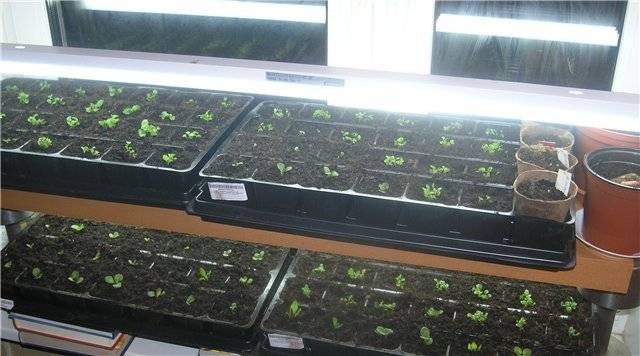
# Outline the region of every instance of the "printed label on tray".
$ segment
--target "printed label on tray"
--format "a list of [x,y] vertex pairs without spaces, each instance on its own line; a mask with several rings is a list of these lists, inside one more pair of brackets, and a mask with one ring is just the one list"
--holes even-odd
[[0,307],[3,309],[8,310],[12,310],[12,309],[14,306],[14,301],[7,299],[2,298],[0,301]]
[[293,336],[278,334],[273,334],[269,333],[268,336],[270,346],[278,348],[297,349],[304,349],[304,343],[302,338]]
[[567,168],[569,168],[570,165],[568,152],[562,149],[557,149],[557,157],[560,162]]
[[236,201],[247,201],[248,199],[245,187],[243,183],[230,183],[208,182],[211,199],[215,200]]
[[557,177],[555,184],[556,189],[557,189],[563,192],[565,196],[568,196],[571,184],[571,180],[572,174],[566,171],[562,170],[558,170]]

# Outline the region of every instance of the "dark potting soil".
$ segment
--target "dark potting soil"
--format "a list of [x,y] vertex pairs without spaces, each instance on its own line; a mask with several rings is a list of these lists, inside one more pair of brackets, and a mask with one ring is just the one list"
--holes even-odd
[[[225,320],[244,325],[249,322],[257,306],[258,299],[273,276],[271,271],[281,263],[286,250],[265,246],[222,241],[211,238],[141,229],[82,220],[46,216],[41,219],[29,229],[26,235],[10,243],[2,252],[3,270],[3,294],[6,286],[11,287],[14,279],[31,298],[45,298],[42,294],[30,293],[32,287],[43,288],[83,298],[95,297],[105,300],[91,304],[104,312],[119,313],[115,308],[126,305],[133,306],[132,313],[148,308],[157,312],[170,313],[178,312],[192,318],[204,318],[208,320]],[[106,282],[105,277],[122,274],[121,286],[117,288]],[[200,267],[211,270],[207,280],[202,281],[196,276]],[[83,279],[79,284],[68,280],[73,271],[78,271]],[[36,279],[32,270],[36,267],[40,269],[41,277]],[[149,291],[158,292],[158,297],[148,296]],[[62,294],[56,300],[68,301]],[[245,284],[239,281],[246,276]],[[205,255],[199,251],[209,251]]]
[[[497,351],[506,355],[511,354],[515,346],[524,347],[549,354],[557,354],[566,350],[580,354],[592,347],[589,303],[578,296],[576,312],[569,317],[557,308],[552,311],[537,307],[526,312],[518,308],[521,292],[525,289],[531,290],[533,299],[543,304],[545,298],[561,300],[576,296],[576,291],[556,286],[462,273],[386,264],[362,259],[347,258],[303,251],[290,266],[295,275],[290,275],[268,311],[262,327],[268,332],[296,334],[305,338],[320,339],[327,343],[344,343],[358,347],[372,347],[381,351],[394,349],[417,354],[444,355],[449,347],[449,355],[470,354],[494,355]],[[479,283],[493,296],[486,300],[479,299],[470,289]],[[350,279],[344,270],[349,267],[366,271],[364,279],[358,280]],[[434,277],[448,282],[448,291],[438,292],[432,289]],[[477,311],[487,313],[487,319],[482,323],[474,322],[466,315]],[[428,346],[420,336],[421,327],[428,327],[432,341]],[[294,300],[298,303],[301,311],[298,315],[291,315],[290,308]],[[481,348],[479,353],[469,352],[469,345],[473,342]],[[404,287],[400,288],[395,284],[400,273],[405,279]],[[572,325],[579,336],[569,337],[567,330]],[[523,329],[517,328],[516,323],[521,317],[525,318]],[[312,272],[322,264],[324,272]],[[387,336],[376,333],[376,327]],[[339,266],[337,271],[332,274],[334,266]],[[305,297],[304,288],[310,293]]]
[[640,167],[636,164],[631,163],[613,162],[603,162],[592,166],[591,168],[598,174],[601,175],[607,179],[612,180],[615,178],[628,174],[635,174],[640,177]]
[[393,174],[376,174],[373,171],[371,175],[363,176],[356,184],[354,188],[356,192],[381,196],[394,197],[401,197],[404,193],[408,180],[405,176]]
[[519,151],[519,158],[524,161],[541,167],[546,170],[555,171],[561,169],[565,170],[567,169],[559,160],[557,156],[556,150],[552,149],[525,147]]
[[208,166],[203,172],[205,174],[221,174],[226,177],[239,178],[251,178],[256,169],[256,163],[253,157],[233,155],[224,155],[216,156],[215,163]]
[[0,135],[0,147],[4,149],[15,149],[21,147],[30,137],[29,133],[13,130],[9,130],[2,128]]
[[64,156],[69,156],[90,159],[97,159],[103,156],[106,151],[111,147],[112,142],[103,140],[88,140],[80,140],[71,144],[60,153]]
[[[21,150],[28,152],[51,154],[58,153],[70,143],[73,142],[73,139],[68,137],[63,136],[40,134],[32,135],[30,140]],[[44,141],[48,139],[51,141]]]
[[565,200],[567,197],[560,191],[555,187],[555,182],[550,181],[546,180],[540,180],[536,181],[526,181],[521,183],[516,189],[524,196],[531,199],[536,199],[548,201],[552,201]]
[[463,206],[481,209],[507,212],[512,210],[513,194],[510,189],[475,186],[469,186],[465,185],[461,195],[460,204]]
[[[172,147],[164,147],[158,146],[152,156],[144,164],[157,167],[169,168],[177,170],[182,170],[190,168],[194,159],[199,153],[198,149],[191,147],[180,148]],[[170,155],[175,155],[175,161],[171,161]]]

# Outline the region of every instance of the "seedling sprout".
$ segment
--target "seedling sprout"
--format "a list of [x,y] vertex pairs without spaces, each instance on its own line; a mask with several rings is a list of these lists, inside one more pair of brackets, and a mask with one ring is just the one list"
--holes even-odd
[[37,145],[42,149],[47,149],[52,146],[53,141],[48,137],[44,136],[37,138]]
[[84,277],[81,276],[79,271],[75,270],[73,271],[72,271],[67,279],[71,282],[78,284],[82,283],[84,281]]
[[65,120],[66,124],[71,128],[74,128],[80,125],[80,123],[79,119],[75,116],[69,115],[71,116],[67,116]]

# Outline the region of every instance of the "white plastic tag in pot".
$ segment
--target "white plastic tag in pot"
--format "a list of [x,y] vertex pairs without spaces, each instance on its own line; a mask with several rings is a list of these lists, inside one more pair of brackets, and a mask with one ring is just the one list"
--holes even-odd
[[563,164],[565,168],[569,168],[570,164],[569,160],[569,156],[568,152],[562,149],[557,149],[556,151],[558,160]]
[[571,186],[572,174],[566,171],[562,170],[558,170],[557,177],[555,184],[556,189],[557,189],[564,193],[565,196],[568,196],[569,192]]

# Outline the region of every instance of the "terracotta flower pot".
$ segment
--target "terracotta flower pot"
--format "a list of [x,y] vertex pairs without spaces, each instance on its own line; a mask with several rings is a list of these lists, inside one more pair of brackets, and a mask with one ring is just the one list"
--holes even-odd
[[[532,162],[527,161],[522,157],[522,153],[527,150],[535,150],[550,151],[555,153],[557,149],[553,149],[538,145],[533,146],[521,146],[516,153],[517,169],[518,175],[531,170],[548,170],[548,168],[537,165]],[[569,161],[569,167],[563,167],[563,169],[569,172],[572,172],[578,163],[578,161],[576,157],[569,153],[568,155]]]
[[531,126],[526,126],[521,129],[520,134],[520,144],[530,146],[532,145],[545,144],[537,139],[532,139],[532,137],[541,136],[550,136],[559,138],[567,142],[566,144],[555,145],[555,148],[563,149],[570,153],[575,142],[575,139],[572,133],[566,130],[550,126],[536,125]]
[[[640,185],[636,187],[615,182],[612,180],[626,172],[634,172],[640,175],[640,149],[620,148],[603,148],[591,152],[586,155],[583,162],[586,174],[586,184],[587,192],[584,203],[584,238],[596,246],[608,251],[625,255],[640,255]],[[636,181],[629,181],[625,184],[632,184]]]
[[575,183],[571,182],[569,193],[566,199],[550,201],[529,198],[521,194],[519,190],[523,183],[529,181],[535,182],[541,180],[547,180],[555,183],[557,177],[557,173],[551,171],[541,170],[530,170],[518,175],[514,183],[514,211],[516,215],[520,215],[529,216],[552,220],[560,222],[564,222],[570,207],[577,193],[577,187]]
[[588,152],[605,147],[619,147],[640,148],[640,134],[626,133],[603,129],[588,127],[576,127],[576,156],[579,161],[578,167],[576,169],[576,182],[581,189],[586,189],[585,184],[585,172],[582,164],[584,157]]

